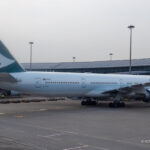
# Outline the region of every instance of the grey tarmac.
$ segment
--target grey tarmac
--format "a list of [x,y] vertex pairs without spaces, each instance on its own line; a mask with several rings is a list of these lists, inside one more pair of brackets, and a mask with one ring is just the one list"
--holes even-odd
[[40,102],[22,103],[18,103],[0,104],[0,150],[150,150],[150,104],[140,102],[128,103],[125,108],[108,108],[106,101],[97,106],[81,106],[79,101],[73,101],[66,100],[62,101],[48,101]]

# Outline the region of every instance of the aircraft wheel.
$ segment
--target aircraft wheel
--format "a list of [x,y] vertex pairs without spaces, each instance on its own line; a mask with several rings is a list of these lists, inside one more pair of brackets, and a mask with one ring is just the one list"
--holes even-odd
[[113,102],[109,103],[109,107],[112,108],[113,107],[113,103],[111,103]]
[[97,102],[95,101],[83,101],[82,100],[81,105],[93,105],[93,106],[97,105]]
[[118,108],[119,107],[118,103],[113,103],[115,102],[111,103],[113,102],[109,103],[109,107],[114,108]]
[[97,102],[96,101],[92,101],[92,105],[97,105]]
[[82,106],[87,105],[86,101],[81,101],[81,104]]
[[123,102],[118,102],[120,103],[115,102],[111,103],[113,102],[109,103],[109,107],[114,108],[125,107],[125,103]]
[[125,107],[125,103],[123,102],[121,102],[119,103],[120,107]]
[[96,101],[87,101],[87,105],[95,106],[97,103]]

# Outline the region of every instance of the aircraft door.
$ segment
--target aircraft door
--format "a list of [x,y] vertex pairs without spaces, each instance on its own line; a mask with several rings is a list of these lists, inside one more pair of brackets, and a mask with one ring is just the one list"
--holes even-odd
[[81,84],[82,88],[86,88],[87,84],[86,83],[86,79],[85,78],[81,78]]
[[122,88],[126,85],[124,79],[120,79],[120,88]]
[[51,79],[47,78],[43,78],[43,87],[47,88],[47,86],[48,88],[51,81]]
[[35,82],[35,87],[37,88],[41,88],[42,86],[42,82],[41,78],[37,78]]

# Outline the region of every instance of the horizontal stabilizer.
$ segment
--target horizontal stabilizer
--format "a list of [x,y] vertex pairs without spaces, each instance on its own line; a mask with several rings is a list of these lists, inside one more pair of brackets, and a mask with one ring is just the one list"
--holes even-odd
[[0,73],[0,82],[9,82],[13,83],[17,82],[17,81],[13,76],[8,73]]

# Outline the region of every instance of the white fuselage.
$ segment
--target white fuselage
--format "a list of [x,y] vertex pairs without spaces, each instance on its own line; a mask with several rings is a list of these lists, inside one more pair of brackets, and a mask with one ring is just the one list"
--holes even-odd
[[106,91],[109,91],[125,87],[129,87],[135,85],[150,82],[150,76],[128,75],[105,74],[101,74],[81,73],[66,73],[46,72],[24,72],[20,73],[11,73],[12,76],[17,79],[18,82],[14,83],[1,83],[0,87],[6,89],[19,91],[25,93],[44,96],[76,96],[99,97],[100,95]]

